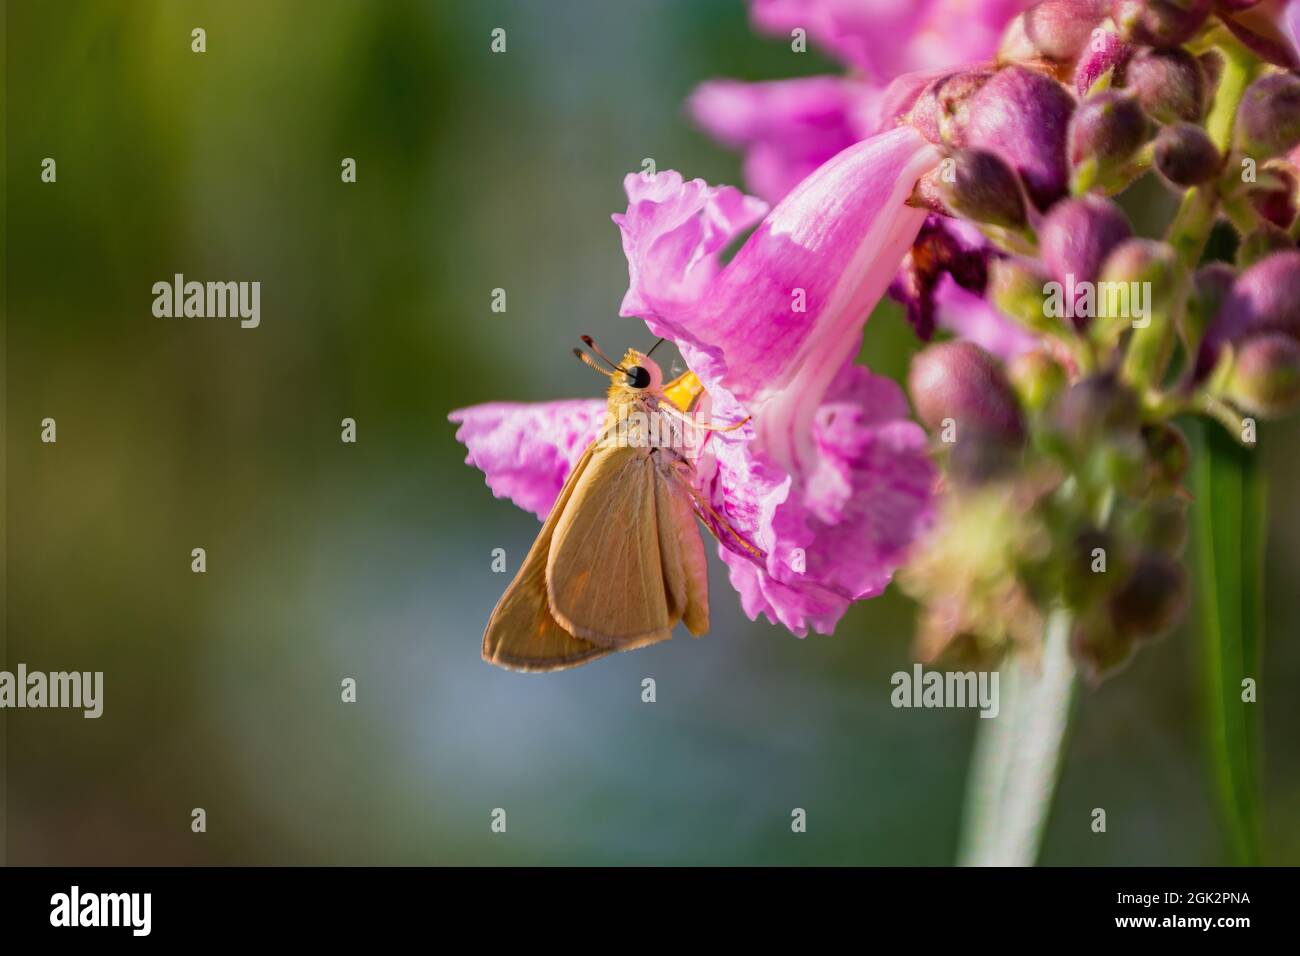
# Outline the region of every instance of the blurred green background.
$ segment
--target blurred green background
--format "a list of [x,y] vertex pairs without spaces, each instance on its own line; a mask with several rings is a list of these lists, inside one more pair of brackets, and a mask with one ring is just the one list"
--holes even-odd
[[[834,68],[751,33],[741,0],[512,0],[52,3],[6,4],[7,668],[104,670],[105,716],[88,721],[75,711],[5,711],[6,860],[13,864],[950,863],[976,713],[891,709],[889,675],[908,666],[913,606],[893,592],[852,609],[835,636],[804,639],[744,618],[718,561],[713,560],[713,632],[542,678],[499,671],[479,662],[481,627],[508,580],[490,569],[492,548],[505,547],[513,572],[539,526],[535,518],[492,496],[454,439],[447,411],[484,400],[598,396],[601,384],[569,354],[580,332],[615,350],[652,341],[642,324],[616,317],[627,268],[610,214],[625,207],[620,180],[646,159],[715,182],[740,182],[739,160],[692,128],[680,104],[696,83],[716,74],[760,80]],[[1224,862],[1199,735],[1191,635],[1185,631],[1144,650],[1125,673],[1083,696],[1043,857],[1050,864],[1187,864]],[[1266,663],[1260,686],[1266,761],[1267,861],[1300,863],[1300,589],[1293,583],[1300,560],[1300,422],[1261,431],[1273,495]],[[261,281],[262,327],[247,331],[232,320],[154,318],[151,285],[180,271],[191,279]],[[885,304],[869,325],[863,359],[897,376],[915,345],[896,308]],[[1158,189],[1139,191],[1134,215],[1164,213]],[[341,418],[357,419],[359,443],[339,442]],[[790,833],[791,807],[808,810],[808,833]],[[1109,833],[1090,832],[1091,808],[1107,809]],[[57,419],[58,444],[38,440],[43,417]],[[42,158],[57,159],[58,184],[40,183]],[[358,703],[340,703],[342,678],[358,680]],[[494,807],[508,810],[507,835],[489,832]],[[208,573],[190,573],[193,547],[207,548]],[[489,52],[492,28],[507,29],[507,54]],[[641,678],[656,678],[658,703],[641,703]],[[191,808],[206,808],[208,833],[191,833]],[[358,183],[340,182],[342,158],[357,159]],[[207,53],[191,53],[191,29],[207,29]],[[508,290],[508,313],[489,311],[495,287]]]

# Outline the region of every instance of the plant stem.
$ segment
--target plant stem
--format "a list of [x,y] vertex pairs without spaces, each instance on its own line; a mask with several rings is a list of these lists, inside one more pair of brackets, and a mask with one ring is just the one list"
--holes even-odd
[[1002,669],[998,717],[980,721],[967,796],[959,863],[969,866],[1030,866],[1036,860],[1055,789],[1071,707],[1076,673],[1069,647],[1073,624],[1072,614],[1059,607],[1048,615],[1041,659],[1028,663],[1021,654],[1009,655]]

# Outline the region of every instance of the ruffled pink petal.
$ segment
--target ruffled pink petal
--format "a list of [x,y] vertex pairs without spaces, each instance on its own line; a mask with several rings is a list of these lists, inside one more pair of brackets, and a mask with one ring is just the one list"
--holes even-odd
[[[911,542],[928,526],[934,475],[923,430],[907,419],[907,404],[897,384],[852,364],[842,370],[818,410],[812,431],[819,459],[808,479],[797,484],[787,475],[782,488],[769,481],[737,482],[731,473],[740,462],[753,467],[754,457],[737,448],[719,452],[719,480],[725,490],[720,504],[734,525],[745,525],[752,513],[763,515],[766,525],[755,532],[770,550],[764,567],[738,547],[719,548],[747,614],[755,619],[760,613],[803,637],[809,628],[828,634],[853,600],[875,596],[885,589]],[[760,498],[752,509],[743,508],[745,493],[773,496],[780,499],[774,508]]]
[[728,80],[708,81],[696,89],[687,102],[689,112],[700,126],[727,146],[745,151],[745,177],[749,188],[768,201],[778,201],[822,163],[861,138],[856,122],[861,100],[871,95],[864,85],[838,77],[811,77],[802,79],[750,83]]
[[[699,179],[684,183],[679,173],[667,170],[652,175],[633,173],[624,178],[624,187],[629,199],[628,212],[611,217],[621,230],[623,247],[629,263],[629,287],[620,308],[623,315],[668,316],[694,303],[710,285],[719,268],[718,254],[736,235],[760,221],[768,205],[729,186],[712,187]],[[662,332],[651,325],[656,334],[676,339],[676,328],[665,319]]]
[[496,497],[506,498],[543,519],[547,516],[572,468],[595,437],[604,420],[607,404],[602,398],[537,403],[489,403],[452,411],[449,420],[460,425],[455,437],[468,448],[467,463],[483,471],[488,485]]

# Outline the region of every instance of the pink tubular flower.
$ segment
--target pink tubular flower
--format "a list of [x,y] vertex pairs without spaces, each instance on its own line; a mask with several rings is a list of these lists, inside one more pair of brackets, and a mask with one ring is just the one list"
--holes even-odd
[[760,31],[789,38],[795,29],[804,29],[810,39],[858,71],[853,77],[816,77],[749,84],[719,79],[700,85],[687,104],[695,121],[717,139],[746,153],[745,174],[748,188],[773,203],[781,199],[800,179],[851,143],[876,133],[897,110],[890,108],[893,96],[885,93],[890,82],[911,73],[926,73],[993,58],[1003,29],[1016,14],[1030,5],[1029,0],[985,0],[977,5],[965,0],[751,0],[751,19]]
[[[627,176],[628,210],[616,217],[629,263],[629,287],[620,312],[645,319],[653,333],[673,340],[708,392],[717,421],[753,420],[740,432],[712,435],[695,471],[699,489],[728,524],[767,556],[761,561],[722,530],[719,549],[750,618],[763,614],[803,637],[809,627],[829,634],[851,601],[883,591],[908,546],[928,520],[933,474],[922,429],[907,419],[907,404],[898,386],[854,364],[865,321],[921,226],[925,212],[904,205],[917,179],[936,164],[939,152],[911,128],[900,128],[852,146],[817,170],[767,215],[728,265],[719,261],[724,246],[763,216],[764,205],[729,187],[715,188],[668,171]],[[596,430],[580,438],[581,414],[593,414],[600,402],[531,406],[484,405],[452,413],[472,463],[485,471],[493,491],[535,511],[558,492],[560,473]]]
[[[754,83],[715,79],[699,86],[686,104],[696,122],[723,143],[743,152],[747,187],[771,202],[779,201],[804,177],[849,144],[895,126],[933,82],[994,58],[1004,31],[1032,0],[993,0],[974,5],[965,0],[751,0],[751,19],[760,31],[785,36],[802,27],[813,41],[834,53],[858,72],[846,77],[815,77]],[[890,292],[906,305],[919,334],[928,339],[936,323],[1007,358],[1028,348],[1030,338],[979,296],[979,290],[969,282],[957,284],[947,275],[916,276],[909,264]],[[928,278],[923,287],[916,286],[917,278]]]

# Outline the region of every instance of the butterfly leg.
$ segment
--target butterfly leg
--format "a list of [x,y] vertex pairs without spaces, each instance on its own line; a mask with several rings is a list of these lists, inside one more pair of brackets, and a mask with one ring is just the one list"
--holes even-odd
[[[672,468],[673,477],[691,497],[698,508],[709,516],[711,520],[731,534],[739,545],[760,561],[766,561],[766,554],[751,543],[732,526],[729,521],[716,510],[695,487],[691,479],[692,469],[686,462],[677,462]],[[712,526],[705,522],[712,532],[717,536]]]

